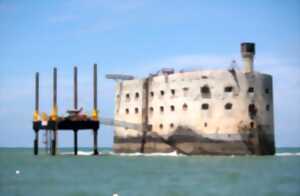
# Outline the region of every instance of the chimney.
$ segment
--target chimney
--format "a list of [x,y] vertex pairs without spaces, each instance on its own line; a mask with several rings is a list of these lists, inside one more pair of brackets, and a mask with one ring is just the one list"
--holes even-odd
[[241,54],[243,59],[244,69],[244,73],[252,73],[254,69],[253,67],[253,63],[255,52],[255,43],[243,42],[245,43],[241,43]]

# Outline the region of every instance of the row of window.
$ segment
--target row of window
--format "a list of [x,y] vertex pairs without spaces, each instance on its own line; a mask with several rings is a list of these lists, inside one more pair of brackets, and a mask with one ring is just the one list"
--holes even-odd
[[[210,97],[210,88],[206,85],[202,87],[201,88],[201,93],[205,99]],[[227,86],[225,87],[224,88],[224,92],[228,93],[233,92],[234,88],[233,86]],[[247,91],[249,93],[254,93],[254,87],[249,87]],[[170,92],[173,97],[176,93],[176,91],[175,89],[171,89]],[[164,96],[165,95],[165,91],[164,90],[160,90],[159,92],[160,96]],[[140,97],[140,95],[137,91],[134,95],[134,96],[136,99]],[[184,87],[183,89],[184,93],[188,92],[189,88],[188,87]],[[126,99],[130,99],[130,93],[127,93],[126,95]],[[150,93],[150,97],[154,97],[154,93],[152,90]],[[270,94],[268,93],[270,92],[268,88],[266,88],[265,91],[266,94]]]
[[[249,104],[248,108],[250,112],[252,112],[256,111],[256,107],[255,104]],[[227,103],[224,105],[224,109],[227,110],[231,110],[233,106],[233,104],[231,103]],[[204,103],[201,105],[201,109],[203,110],[207,110],[209,109],[209,105],[208,103]],[[185,111],[189,110],[188,109],[188,106],[185,102],[182,106],[182,110]],[[175,111],[175,106],[173,105],[170,106],[170,111]],[[268,111],[270,110],[270,106],[268,103],[265,108],[267,112]],[[159,108],[160,112],[164,112],[164,106],[160,106]],[[152,107],[150,107],[149,110],[150,113],[154,112],[154,108]],[[135,108],[134,111],[136,114],[139,113],[139,109],[137,108]],[[129,108],[126,108],[125,110],[126,114],[129,114]]]
[[[255,126],[255,124],[252,120],[250,123],[250,128],[254,128]],[[176,128],[175,127],[174,123],[170,123],[169,126],[170,129]],[[159,124],[159,128],[161,131],[164,127],[164,124],[160,123],[162,124]],[[149,127],[149,131],[152,131],[153,130],[153,126],[151,124]],[[206,122],[203,123],[204,127],[207,127],[208,125],[208,123]]]

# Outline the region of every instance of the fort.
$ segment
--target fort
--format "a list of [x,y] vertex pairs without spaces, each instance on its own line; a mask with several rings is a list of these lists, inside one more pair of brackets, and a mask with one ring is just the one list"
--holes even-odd
[[143,125],[142,131],[125,127],[115,127],[113,150],[120,153],[139,152],[149,153],[154,152],[167,152],[176,151],[186,154],[249,154],[266,155],[275,153],[273,110],[273,97],[272,76],[254,70],[253,62],[255,54],[255,43],[241,43],[241,53],[243,60],[243,67],[241,71],[234,68],[219,70],[201,70],[176,72],[172,69],[162,69],[159,73],[150,75],[142,79],[129,78],[117,81],[115,96],[115,120]]

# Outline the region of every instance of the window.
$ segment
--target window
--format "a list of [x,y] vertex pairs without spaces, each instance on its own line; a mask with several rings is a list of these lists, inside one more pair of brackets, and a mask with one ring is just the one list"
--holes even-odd
[[164,96],[164,91],[162,89],[160,92],[161,97],[162,96]]
[[224,88],[224,92],[232,92],[233,91],[233,87],[231,86],[227,86]]
[[126,95],[127,100],[128,99],[130,98],[130,94],[128,92]]
[[231,110],[232,108],[232,104],[230,103],[226,103],[225,106],[226,111],[227,110]]
[[149,108],[150,112],[153,112],[154,111],[153,107],[151,107]]
[[209,104],[205,103],[204,104],[203,103],[201,107],[202,109],[203,110],[208,110],[209,108]]
[[205,122],[204,125],[204,127],[207,127],[207,122]]
[[268,94],[270,93],[270,90],[267,88],[265,88],[265,93]]
[[150,93],[151,98],[152,97],[154,96],[154,92],[152,90]]
[[254,88],[253,87],[249,87],[248,89],[248,93],[254,93]]
[[164,111],[164,107],[162,106],[160,106],[160,112],[163,112]]
[[159,127],[161,129],[163,129],[163,124],[160,124]]
[[173,105],[171,105],[170,108],[171,111],[175,111],[175,106]]
[[172,122],[170,125],[170,128],[174,128],[174,124]]
[[129,115],[129,109],[127,107],[125,111],[127,115],[128,113]]
[[151,131],[152,131],[152,125],[150,123],[148,126],[148,130]]
[[140,111],[139,110],[138,108],[135,108],[135,112],[136,114]]
[[171,95],[174,96],[175,94],[175,89],[171,89]]
[[255,104],[249,104],[248,108],[248,112],[251,119],[252,119],[256,116],[257,110]]
[[266,106],[266,111],[269,111],[270,109],[270,105],[268,103]]
[[183,90],[184,97],[185,96],[187,96],[189,89],[188,87],[184,87]]
[[254,128],[254,124],[255,125],[253,121],[251,122],[250,123],[250,128]]
[[135,98],[139,98],[139,93],[137,91],[135,94]]
[[211,96],[210,90],[208,86],[206,85],[202,87],[201,88],[201,93],[203,98],[210,98]]
[[185,102],[182,107],[185,112],[188,108],[188,106]]
[[200,77],[203,79],[207,79],[208,77],[204,75]]

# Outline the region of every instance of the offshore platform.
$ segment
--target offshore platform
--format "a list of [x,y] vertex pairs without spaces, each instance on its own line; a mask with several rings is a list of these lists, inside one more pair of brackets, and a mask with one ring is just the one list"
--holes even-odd
[[[93,108],[92,113],[90,116],[82,113],[82,108],[78,109],[78,71],[77,66],[74,66],[73,77],[73,109],[67,111],[68,116],[58,116],[57,93],[57,68],[53,68],[53,90],[52,109],[50,115],[48,115],[44,112],[40,114],[39,107],[39,75],[38,71],[35,75],[35,108],[33,118],[33,129],[35,134],[34,145],[33,151],[35,155],[38,155],[39,147],[39,131],[45,131],[45,139],[44,143],[47,152],[52,155],[57,155],[57,136],[60,131],[72,131],[74,134],[74,155],[78,155],[78,131],[86,131],[91,130],[93,133],[93,155],[98,155],[98,131],[100,127],[100,124],[112,126],[116,126],[128,128],[136,130],[141,131],[143,127],[138,124],[115,120],[111,118],[103,118],[99,119],[99,113],[97,99],[97,64],[94,64],[93,69]],[[121,79],[128,79],[126,75],[113,74],[106,77],[110,78],[111,77]]]

